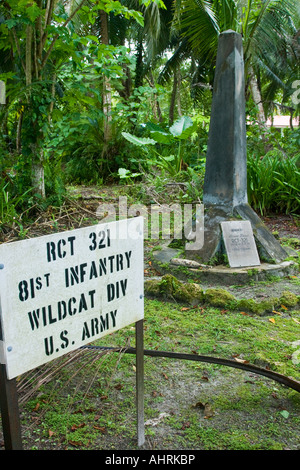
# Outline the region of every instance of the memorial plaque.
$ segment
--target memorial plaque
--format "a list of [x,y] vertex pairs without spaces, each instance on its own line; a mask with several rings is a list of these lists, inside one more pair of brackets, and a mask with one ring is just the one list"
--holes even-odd
[[226,221],[221,223],[222,232],[225,246],[228,257],[230,267],[243,267],[260,265],[260,261],[250,221]]
[[8,380],[119,329],[143,319],[144,314],[143,297],[143,217],[138,217],[44,236],[0,245],[0,268],[1,321],[3,337],[0,343],[0,359],[6,366]]

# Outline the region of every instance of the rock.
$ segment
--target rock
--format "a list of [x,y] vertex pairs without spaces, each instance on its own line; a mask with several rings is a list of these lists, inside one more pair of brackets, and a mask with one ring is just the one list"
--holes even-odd
[[235,297],[224,289],[220,288],[211,288],[206,290],[204,297],[206,302],[213,306],[218,307],[228,307],[228,306],[236,301]]
[[173,276],[168,273],[159,280],[149,280],[145,282],[144,286],[145,294],[151,296],[156,296],[187,303],[192,305],[196,305],[202,302],[203,298],[203,290],[198,284],[194,283],[184,283],[180,281]]
[[288,291],[284,291],[281,296],[280,299],[281,304],[282,304],[286,307],[291,308],[289,307],[294,307],[297,305],[298,301],[298,296],[295,294]]

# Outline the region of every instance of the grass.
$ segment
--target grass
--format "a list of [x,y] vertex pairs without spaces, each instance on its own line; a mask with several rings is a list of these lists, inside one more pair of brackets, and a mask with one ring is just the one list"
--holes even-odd
[[[145,357],[145,420],[159,417],[163,411],[167,414],[158,426],[146,426],[147,445],[151,448],[166,449],[260,449],[273,450],[296,446],[295,430],[299,425],[300,398],[298,393],[262,377],[231,368],[216,365],[149,357]],[[28,448],[63,449],[136,449],[135,370],[135,356],[110,352],[100,356],[85,352],[80,361],[76,361],[40,388],[22,407],[23,425],[25,442]],[[214,308],[189,308],[183,305],[146,299],[144,336],[145,348],[190,353],[195,353],[227,358],[234,357],[258,364],[267,364],[271,369],[299,380],[300,366],[291,360],[295,349],[292,344],[298,340],[300,311],[285,311],[272,323],[267,316],[250,316]],[[102,339],[101,345],[122,346],[135,344],[135,329],[131,326]],[[208,402],[214,411],[213,417],[206,419],[203,408]],[[284,408],[287,415],[280,414]]]

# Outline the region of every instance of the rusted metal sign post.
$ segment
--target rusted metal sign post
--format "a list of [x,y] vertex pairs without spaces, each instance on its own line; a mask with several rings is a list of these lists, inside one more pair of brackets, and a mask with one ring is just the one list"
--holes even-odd
[[[17,390],[16,379],[8,380],[6,372],[6,365],[1,363],[0,366],[0,404],[1,408],[2,424],[5,448],[8,450],[22,450],[22,445],[20,421],[19,412]],[[3,344],[1,325],[0,322],[0,344]]]
[[9,423],[3,428],[9,442],[13,440],[14,444],[7,444],[8,448],[20,446],[20,439],[14,430],[19,429],[15,377],[133,323],[136,325],[136,381],[138,428],[138,445],[142,445],[144,441],[144,425],[143,402],[144,398],[143,335],[144,302],[143,289],[144,276],[143,261],[143,217],[137,217],[36,238],[0,245],[0,264],[1,325],[2,335],[0,342],[1,376],[1,411],[4,422]]
[[137,426],[138,446],[142,446],[145,440],[144,427],[144,355],[143,332],[143,320],[139,320],[141,321],[136,322],[136,390],[137,412]]
[[[11,450],[22,450],[22,445],[20,427],[18,403],[17,393],[16,380],[8,380],[6,372],[6,366],[0,361],[0,402],[5,448]],[[5,83],[0,80],[0,105],[6,104]],[[1,303],[0,306],[0,359],[1,359],[3,355],[1,349],[3,345],[3,339],[1,323]],[[3,269],[3,264],[0,264],[0,269]]]

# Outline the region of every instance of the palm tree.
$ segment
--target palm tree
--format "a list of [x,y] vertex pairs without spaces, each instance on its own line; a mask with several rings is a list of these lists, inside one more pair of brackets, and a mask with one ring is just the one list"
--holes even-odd
[[[263,102],[267,103],[281,87],[285,96],[294,91],[284,81],[288,72],[291,76],[295,71],[297,60],[297,46],[299,60],[299,43],[295,40],[299,34],[299,14],[296,9],[297,0],[267,0],[263,2],[255,0],[212,0],[208,1],[200,0],[182,0],[176,3],[173,26],[178,31],[178,43],[173,55],[166,64],[161,75],[161,80],[169,79],[173,70],[179,66],[180,62],[190,56],[195,64],[193,78],[197,77],[196,82],[191,81],[191,85],[200,95],[205,85],[212,86],[213,80],[213,70],[216,57],[219,34],[229,28],[243,35],[246,86],[246,93],[251,92],[253,99],[259,110],[258,119],[264,122],[267,106],[263,107]],[[268,78],[268,87],[263,91],[261,82]],[[195,87],[196,83],[200,83],[200,87]]]
[[[267,0],[263,2],[256,0],[212,0],[208,1],[200,0],[181,0],[177,5],[177,9],[175,17],[175,25],[180,35],[180,47],[185,49],[185,54],[189,52],[196,58],[200,75],[205,76],[205,70],[211,72],[211,65],[215,63],[217,49],[218,35],[229,28],[242,34],[244,47],[245,73],[247,90],[251,90],[253,99],[259,109],[259,117],[263,122],[265,119],[265,111],[263,107],[262,88],[259,78],[267,75],[271,83],[284,89],[284,82],[280,77],[279,70],[282,76],[289,69],[295,67],[296,60],[295,43],[293,39],[297,34],[297,25],[292,21],[296,14],[296,0]],[[167,66],[173,64],[177,50]],[[207,74],[212,80],[212,73]],[[282,59],[280,64],[278,58]]]

